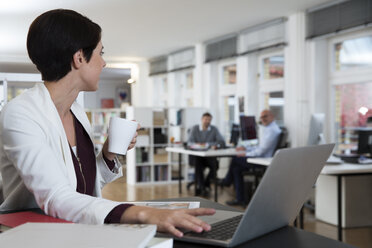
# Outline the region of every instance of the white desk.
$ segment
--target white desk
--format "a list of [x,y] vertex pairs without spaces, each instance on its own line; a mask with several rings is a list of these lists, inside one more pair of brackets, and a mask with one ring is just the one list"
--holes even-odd
[[[342,227],[372,226],[372,220],[372,165],[343,163],[339,165],[326,165],[323,169],[317,181],[316,193],[316,197],[315,201],[316,205],[316,218],[323,221],[333,224],[337,224],[338,230],[338,239],[342,242]],[[337,213],[333,212],[337,203]]]
[[[316,218],[323,221],[333,224],[336,224],[338,228],[338,239],[342,242],[342,227],[347,225],[345,224],[345,220],[347,216],[345,211],[347,207],[355,210],[350,214],[354,218],[361,219],[365,225],[371,225],[372,221],[372,214],[371,210],[372,200],[372,179],[367,177],[372,175],[372,165],[342,163],[344,164],[330,165],[325,165],[320,174],[317,181],[316,194]],[[272,158],[248,158],[246,162],[266,166],[270,165]],[[367,176],[359,183],[366,186],[365,187],[361,186],[352,187],[352,181],[349,186],[346,183],[346,178],[357,177],[364,176]],[[337,204],[337,218],[334,217],[336,204]]]
[[[178,158],[179,164],[179,191],[180,195],[182,192],[181,177],[182,177],[181,172],[182,168],[181,157],[182,154],[191,155],[202,157],[230,157],[238,155],[235,149],[235,148],[220,149],[216,149],[216,150],[211,149],[204,151],[199,151],[186,149],[182,147],[166,147],[166,151],[169,152],[178,153],[179,155],[179,160]],[[215,201],[217,202],[217,183],[215,181]],[[214,182],[216,178],[216,171],[213,172],[213,176]]]
[[259,165],[268,166],[271,164],[272,158],[247,158],[247,162],[253,164]]
[[216,149],[216,150],[211,149],[204,151],[199,151],[186,149],[182,147],[166,147],[166,151],[168,152],[172,152],[182,154],[192,155],[196,156],[205,157],[221,157],[236,156],[237,152],[236,152],[235,148],[220,149]]

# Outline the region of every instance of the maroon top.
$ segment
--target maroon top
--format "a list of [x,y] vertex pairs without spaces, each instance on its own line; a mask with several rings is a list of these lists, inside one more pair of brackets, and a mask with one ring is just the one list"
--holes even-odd
[[[82,125],[73,114],[74,120],[75,131],[76,139],[77,155],[76,157],[71,147],[70,148],[77,180],[77,192],[88,195],[93,196],[95,186],[96,176],[96,157],[94,151],[94,146],[88,134]],[[122,214],[128,207],[133,206],[130,204],[121,204],[112,209],[103,222],[108,223],[120,223],[120,219]],[[104,155],[103,157],[109,169],[113,170],[115,166],[115,162],[108,160]],[[80,165],[77,158],[77,156],[80,160]],[[81,163],[81,169],[79,168]]]

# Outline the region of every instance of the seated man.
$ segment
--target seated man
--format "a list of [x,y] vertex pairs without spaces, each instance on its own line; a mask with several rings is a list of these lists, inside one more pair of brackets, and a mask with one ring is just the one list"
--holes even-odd
[[[215,126],[211,125],[212,115],[207,112],[202,115],[201,125],[196,125],[192,127],[189,137],[188,142],[188,146],[192,146],[196,144],[201,145],[215,149],[219,147],[224,147],[225,143],[224,139],[218,130]],[[210,180],[215,170],[217,170],[218,163],[216,158],[212,157],[199,157],[195,156],[194,160],[195,166],[195,179],[196,195],[201,195],[208,196],[209,192],[210,184]],[[209,172],[205,181],[204,179],[204,171],[206,167],[209,167]]]
[[225,177],[220,184],[223,186],[230,186],[234,181],[234,185],[236,194],[236,200],[227,201],[226,204],[231,205],[238,205],[245,206],[247,202],[244,202],[243,181],[243,172],[249,170],[251,165],[249,165],[246,161],[248,157],[272,157],[275,148],[278,142],[281,130],[274,120],[274,116],[270,110],[262,110],[260,117],[260,123],[263,129],[259,138],[259,142],[258,146],[253,148],[248,146],[246,147],[237,147],[238,155],[232,159],[229,169]]

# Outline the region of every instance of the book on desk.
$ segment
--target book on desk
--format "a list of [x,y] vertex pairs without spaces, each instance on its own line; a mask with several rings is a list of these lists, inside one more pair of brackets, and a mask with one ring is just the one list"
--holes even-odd
[[5,214],[0,214],[0,225],[10,227],[0,235],[0,246],[17,248],[18,247],[40,248],[47,247],[123,247],[156,248],[160,247],[165,248],[173,247],[173,238],[155,238],[156,229],[156,225],[128,225],[124,224],[102,225],[96,225],[76,224],[68,221],[29,211],[18,212]]

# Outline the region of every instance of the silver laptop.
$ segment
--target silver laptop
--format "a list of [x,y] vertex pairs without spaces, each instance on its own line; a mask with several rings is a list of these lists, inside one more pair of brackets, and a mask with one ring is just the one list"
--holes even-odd
[[[184,241],[207,244],[226,247],[234,246],[250,240],[285,226],[293,222],[310,193],[312,187],[326,162],[334,147],[334,144],[322,145],[278,150],[274,156],[270,165],[267,169],[249,205],[243,214],[239,212],[217,210],[215,216],[204,216],[200,218],[212,225],[212,231],[199,234],[192,232],[186,232],[182,238],[174,238]],[[230,238],[228,237],[229,227],[227,227],[235,221],[236,223],[232,230]],[[213,233],[219,229],[217,226],[222,226],[222,235]]]

